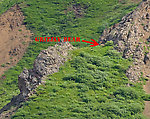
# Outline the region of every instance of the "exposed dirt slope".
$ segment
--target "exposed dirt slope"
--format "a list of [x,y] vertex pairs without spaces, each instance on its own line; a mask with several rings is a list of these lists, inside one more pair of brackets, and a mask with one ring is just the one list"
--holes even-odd
[[0,16],[0,76],[2,75],[4,71],[5,71],[12,66],[14,66],[22,57],[25,52],[28,45],[30,41],[30,36],[32,35],[29,30],[26,29],[25,25],[23,25],[23,21],[24,17],[23,14],[20,9],[18,5],[16,5],[10,9],[6,12]]
[[[145,101],[145,108],[143,113],[145,116],[150,118],[150,101]],[[146,93],[150,94],[150,80],[148,81],[147,81],[146,85],[143,86],[143,87],[146,92]]]

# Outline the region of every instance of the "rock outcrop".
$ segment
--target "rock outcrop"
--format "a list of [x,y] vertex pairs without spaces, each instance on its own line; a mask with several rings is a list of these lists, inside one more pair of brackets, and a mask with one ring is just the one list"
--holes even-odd
[[148,0],[143,0],[143,1],[137,8],[137,9],[123,17],[121,22],[117,24],[116,24],[109,29],[106,29],[103,33],[100,39],[101,43],[106,43],[106,42],[111,40],[113,41],[115,45],[115,49],[123,53],[123,57],[126,58],[133,58],[134,62],[132,66],[127,70],[126,74],[130,80],[134,81],[139,79],[141,75],[141,71],[142,73],[145,69],[145,66],[147,66],[147,68],[146,70],[150,69],[150,65],[146,65],[150,62],[149,50],[150,44],[149,46],[150,36],[150,1]]
[[39,54],[34,62],[34,64],[33,69],[28,70],[26,69],[20,74],[18,80],[18,84],[20,91],[21,95],[24,97],[28,97],[36,87],[40,84],[41,84],[43,78],[48,75],[52,74],[56,72],[58,72],[59,68],[68,58],[68,51],[74,49],[74,48],[70,43],[66,42],[62,42],[60,43],[59,43],[54,46],[51,46],[47,49],[40,52],[42,53]]

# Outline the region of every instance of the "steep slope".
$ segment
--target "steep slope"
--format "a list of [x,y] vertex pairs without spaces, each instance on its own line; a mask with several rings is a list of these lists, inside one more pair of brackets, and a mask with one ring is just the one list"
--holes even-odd
[[42,79],[48,75],[55,73],[59,71],[59,67],[64,64],[64,62],[68,60],[69,56],[68,58],[69,51],[75,49],[70,43],[66,42],[62,42],[57,44],[53,47],[54,46],[50,46],[48,49],[41,51],[41,52],[37,57],[34,62],[34,64],[33,69],[28,70],[26,69],[19,75],[18,82],[18,86],[20,90],[20,92],[23,97],[24,98],[28,97],[37,86],[42,83]]
[[[118,0],[82,0],[84,1],[64,0],[62,3],[62,0],[50,0],[52,1],[46,0],[39,0],[35,1],[27,0],[17,0],[17,2],[24,1],[20,6],[25,16],[24,24],[25,24],[34,32],[36,36],[46,36],[44,35],[51,36],[49,35],[56,36],[64,36],[68,37],[72,36],[84,38],[88,40],[91,38],[97,39],[101,33],[106,27],[111,25],[119,21],[120,21],[121,17],[130,11],[132,11],[138,5],[131,0],[118,2]],[[22,72],[25,67],[29,69],[33,68],[33,63],[40,51],[49,47],[55,44],[51,43],[41,43],[33,42],[28,48],[26,53],[23,57],[18,63],[18,64],[7,71],[0,79],[0,108],[9,103],[13,96],[17,95],[19,93],[18,86],[18,75]],[[2,5],[0,2],[0,12],[4,11],[16,2],[16,0],[9,0],[5,1],[2,1]],[[78,8],[78,12],[83,10],[84,16],[80,18],[75,16],[74,10]],[[83,47],[88,45],[81,43],[74,43],[74,47],[75,46]],[[87,5],[89,9],[84,9]],[[71,10],[66,13],[67,9]],[[135,0],[138,1],[140,0]]]
[[41,52],[37,57],[34,63],[33,69],[28,70],[26,69],[19,75],[18,80],[18,86],[20,90],[20,94],[19,94],[11,99],[11,102],[4,106],[0,111],[0,118],[9,118],[20,106],[21,108],[21,103],[28,100],[29,96],[31,96],[34,92],[35,94],[35,89],[42,83],[43,83],[46,76],[57,72],[59,71],[59,67],[64,64],[64,62],[68,60],[69,59],[69,55],[68,57],[70,50],[76,49],[69,43],[67,42],[60,42],[53,47],[54,46],[51,46],[47,49],[42,51]]
[[149,34],[150,26],[150,2],[149,0],[141,3],[137,9],[123,17],[121,22],[117,24],[116,24],[109,29],[104,31],[101,38],[100,39],[101,42],[104,43],[108,41],[112,40],[116,46],[115,48],[119,51],[123,53],[123,57],[126,58],[133,58],[134,62],[133,66],[130,67],[126,74],[130,80],[134,81],[138,80],[141,77],[142,73],[140,72],[144,72],[143,76],[149,77],[149,71],[150,67],[149,63],[150,59],[149,56],[149,52],[150,44],[149,46],[150,38],[150,32]]
[[[132,81],[134,82],[138,81],[144,77],[150,79],[150,2],[149,0],[145,0],[137,7],[138,8],[124,17],[123,18],[121,22],[113,26],[109,29],[106,29],[102,35],[101,39],[100,37],[100,42],[104,43],[108,41],[113,40],[113,41],[116,46],[115,48],[119,51],[122,52],[124,58],[133,58],[133,64],[126,72],[127,77]],[[148,101],[145,102],[145,107],[144,114],[148,117],[150,117],[150,102]],[[149,86],[150,82],[149,80],[145,86],[143,87],[146,92],[146,93],[150,94],[150,88]]]
[[17,62],[21,59],[24,54],[26,50],[26,49],[31,41],[30,39],[31,35],[32,35],[30,31],[26,29],[25,25],[23,25],[23,22],[24,18],[23,14],[20,9],[18,5],[16,5],[0,16],[0,52],[0,76],[7,70],[11,67],[17,64]]
[[[72,36],[76,35],[88,38],[93,38],[91,37],[97,38],[104,28],[115,23],[119,21],[121,17],[122,16],[133,9],[136,5],[132,3],[132,4],[126,4],[122,0],[119,4],[117,0],[101,0],[103,1],[96,0],[90,1],[92,0],[78,1],[72,1],[64,0],[62,5],[62,0],[58,0],[57,2],[54,0],[49,1],[45,0],[40,0],[36,1],[26,0],[26,2],[21,5],[22,11],[23,9],[25,16],[26,14],[26,19],[24,23],[27,24],[30,29],[36,33],[36,35],[55,35],[68,36],[72,35]],[[40,44],[34,42],[28,49],[28,51],[21,61],[17,64],[17,66],[9,70],[8,71],[1,79],[6,79],[2,81],[1,80],[0,89],[0,96],[1,94],[0,100],[1,104],[0,107],[2,107],[9,102],[10,102],[11,98],[18,93],[19,93],[17,85],[17,78],[20,73],[23,69],[24,67],[31,68],[34,60],[41,50],[47,48],[47,47],[52,44]],[[80,13],[78,12],[84,13],[84,17],[76,17],[74,14],[74,9],[76,13]],[[81,47],[86,46],[87,45],[79,44],[77,45]],[[82,11],[86,6],[90,6],[86,10]],[[140,113],[142,108],[139,105],[139,107]],[[66,14],[66,9],[69,10]],[[104,69],[101,66],[102,70]],[[93,70],[93,67],[89,67],[92,68]],[[56,83],[55,80],[54,83]],[[84,7],[82,8],[79,7]],[[116,73],[115,71],[114,74]]]
[[79,119],[83,118],[83,119],[87,118],[89,119],[102,118],[106,119],[111,118],[121,118],[125,119],[130,118],[143,118],[142,113],[144,106],[144,102],[142,98],[145,94],[142,90],[142,85],[138,84],[134,84],[133,83],[134,87],[130,87],[127,85],[128,83],[132,84],[125,75],[125,71],[128,67],[130,63],[127,59],[123,59],[117,51],[113,50],[112,43],[108,43],[103,47],[87,48],[77,49],[72,52],[72,60],[67,62],[61,67],[59,72],[49,76],[45,81],[46,81],[45,85],[40,85],[37,89],[35,94],[30,97],[28,102],[24,103],[23,107],[16,111],[16,114],[11,118],[16,119],[24,118],[27,119],[29,118],[34,119],[52,118],[53,119],[74,118]]

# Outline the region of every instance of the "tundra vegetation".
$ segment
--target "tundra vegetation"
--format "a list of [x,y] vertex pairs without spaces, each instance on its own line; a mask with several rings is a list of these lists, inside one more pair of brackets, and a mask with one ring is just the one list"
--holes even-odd
[[[17,119],[26,118],[24,119],[33,118],[50,118],[55,119],[70,118],[74,118],[78,119],[83,118],[91,119],[100,118],[100,119],[105,118],[105,119],[112,118],[131,118],[135,119],[135,118],[139,119],[144,117],[142,113],[144,106],[144,99],[146,99],[146,95],[142,88],[142,83],[131,83],[125,75],[125,71],[132,62],[128,60],[121,57],[121,54],[114,50],[110,43],[107,43],[106,46],[102,46],[98,47],[90,48],[87,47],[78,49],[71,52],[72,60],[67,61],[61,68],[59,72],[49,76],[46,80],[45,85],[41,85],[37,88],[37,92],[31,96],[28,102],[25,102],[22,108],[20,108],[12,118]],[[131,85],[129,88],[128,84]]]
[[[113,49],[113,46],[110,42],[103,46],[91,48],[85,43],[72,43],[74,46],[79,48],[71,53],[73,59],[67,62],[61,67],[59,72],[47,77],[46,84],[38,87],[36,94],[32,96],[28,102],[24,103],[23,107],[18,110],[12,118],[16,119],[27,118],[25,119],[36,118],[40,119],[47,118],[57,118],[55,119],[64,118],[108,118],[144,118],[142,114],[144,106],[144,100],[148,100],[149,96],[145,94],[142,88],[142,83],[132,84],[125,75],[125,71],[132,61],[123,59],[120,54]],[[94,39],[98,41],[99,38],[104,29],[109,27],[120,21],[123,16],[136,8],[137,4],[131,1],[133,0],[123,0],[119,3],[118,0],[46,0],[7,0],[3,1],[0,1],[0,15],[12,6],[18,3],[25,16],[24,24],[34,33],[32,40],[36,37],[79,37],[87,40]],[[33,67],[33,62],[41,50],[45,49],[49,46],[55,43],[41,43],[33,41],[28,48],[26,53],[17,65],[5,72],[0,81],[0,108],[10,102],[11,98],[19,93],[17,85],[18,75],[22,72],[25,67],[29,69]],[[128,83],[133,86],[129,87],[127,85]]]

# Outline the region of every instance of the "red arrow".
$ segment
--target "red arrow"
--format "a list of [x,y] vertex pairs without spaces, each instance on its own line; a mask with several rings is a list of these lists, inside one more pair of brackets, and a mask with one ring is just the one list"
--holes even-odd
[[94,39],[91,39],[93,42],[82,40],[82,42],[86,42],[87,43],[94,44],[89,46],[92,47],[99,45]]

